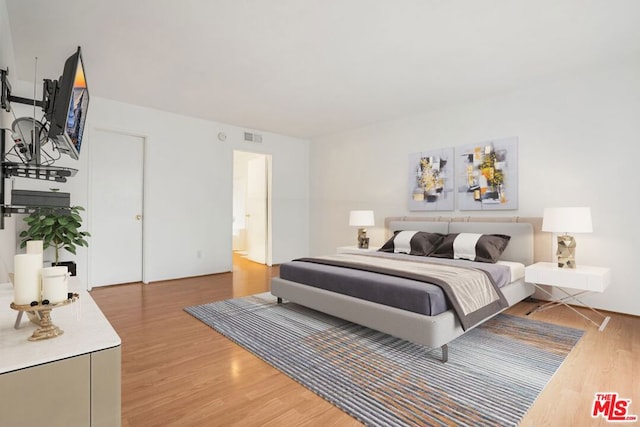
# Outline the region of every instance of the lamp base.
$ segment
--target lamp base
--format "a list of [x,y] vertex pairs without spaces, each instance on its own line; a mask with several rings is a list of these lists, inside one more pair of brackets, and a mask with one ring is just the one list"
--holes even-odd
[[361,249],[368,249],[369,245],[369,239],[366,235],[367,230],[365,229],[367,228],[359,228],[358,231],[358,248]]
[[556,238],[558,243],[556,252],[558,263],[558,267],[561,268],[576,269],[575,255],[575,251],[576,245],[574,237],[569,235],[561,235]]

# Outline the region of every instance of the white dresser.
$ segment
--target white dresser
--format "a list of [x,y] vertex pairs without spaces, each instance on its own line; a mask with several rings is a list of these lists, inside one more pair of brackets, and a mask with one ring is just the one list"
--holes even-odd
[[17,330],[14,326],[18,312],[10,308],[13,297],[13,291],[9,283],[0,284],[0,426],[31,426],[35,425],[72,427],[77,426],[121,426],[121,340],[88,292],[72,287],[71,291],[79,294],[79,298],[75,303],[53,309],[51,313],[52,322],[65,332],[58,337],[33,342],[27,340],[37,327],[25,314]]

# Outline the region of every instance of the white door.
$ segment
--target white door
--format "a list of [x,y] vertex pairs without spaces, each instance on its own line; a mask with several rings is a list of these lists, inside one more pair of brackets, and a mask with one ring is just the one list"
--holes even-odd
[[267,156],[262,155],[248,161],[247,170],[246,216],[247,242],[247,258],[252,261],[263,264],[267,264],[267,224],[268,220],[267,205],[268,194],[267,191],[267,179],[268,175],[267,162]]
[[91,134],[90,163],[91,184],[90,199],[91,236],[89,241],[90,261],[89,287],[143,281],[143,248],[142,244],[144,137],[106,130],[93,130]]

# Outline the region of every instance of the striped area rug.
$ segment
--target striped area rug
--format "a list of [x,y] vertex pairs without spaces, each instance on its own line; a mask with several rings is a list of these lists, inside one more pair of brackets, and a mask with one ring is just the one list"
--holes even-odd
[[278,304],[273,296],[267,293],[253,296],[188,307],[186,311],[349,414],[368,425],[401,426],[412,425],[429,426],[452,425],[462,426],[517,425],[582,335],[583,331],[502,314],[463,335],[449,344],[449,361],[445,364],[438,360],[440,349],[429,349],[292,303]]

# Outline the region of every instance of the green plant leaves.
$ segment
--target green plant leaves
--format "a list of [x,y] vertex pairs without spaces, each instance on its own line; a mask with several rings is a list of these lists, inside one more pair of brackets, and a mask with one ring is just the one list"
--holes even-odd
[[88,243],[84,237],[90,237],[89,232],[79,231],[82,223],[82,219],[78,212],[86,210],[80,206],[74,206],[69,209],[51,208],[40,208],[23,219],[29,227],[27,230],[22,231],[19,235],[22,240],[20,245],[21,249],[25,247],[28,240],[42,240],[45,249],[51,246],[55,248],[56,263],[59,263],[59,250],[64,249],[73,254],[76,254],[76,246],[81,246],[88,247]]

